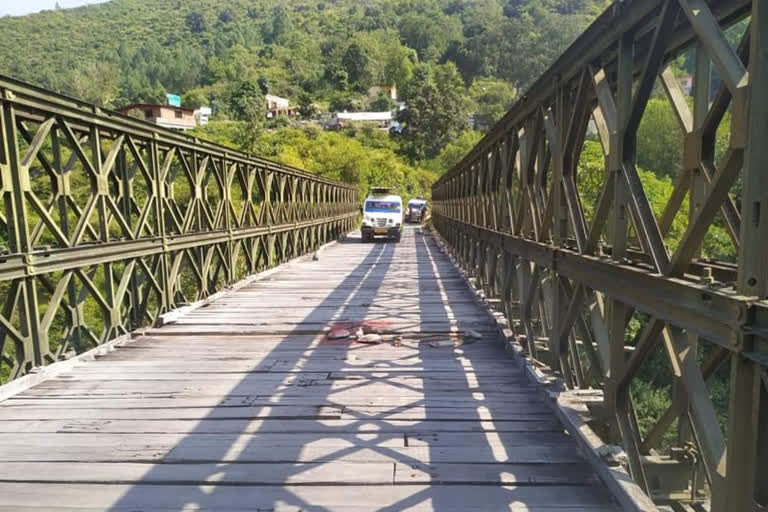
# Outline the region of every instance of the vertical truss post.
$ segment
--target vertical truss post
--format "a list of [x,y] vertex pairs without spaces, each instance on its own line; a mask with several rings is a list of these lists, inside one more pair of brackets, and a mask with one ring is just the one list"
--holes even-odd
[[[768,268],[765,264],[765,256],[768,252],[768,146],[768,45],[768,5],[762,1],[754,1],[752,5],[751,40],[748,95],[748,131],[744,162],[742,216],[744,220],[741,224],[738,285],[742,293],[762,299],[768,298]],[[759,424],[760,406],[765,404],[760,364],[737,352],[731,355],[730,394],[728,420],[727,480],[723,496],[713,496],[713,510],[740,512],[752,512],[756,492],[764,501],[766,481],[766,460],[758,461],[758,453],[765,450],[766,424]],[[749,335],[745,341],[745,350],[754,350],[756,342],[765,343]]]
[[8,225],[10,248],[12,252],[24,254],[27,276],[22,279],[20,284],[19,311],[23,340],[24,364],[32,367],[44,364],[44,358],[49,353],[48,340],[41,332],[39,318],[39,305],[35,277],[30,273],[34,271],[32,256],[33,249],[26,203],[26,193],[31,190],[31,185],[28,166],[23,165],[18,143],[20,137],[16,128],[16,114],[13,102],[14,94],[8,90],[2,91],[2,123],[7,174],[4,178],[10,178],[11,191],[7,199],[10,206],[8,214]]
[[[624,33],[618,44],[618,52],[616,106],[617,116],[616,130],[611,133],[609,160],[609,172],[614,175],[613,183],[614,187],[613,212],[609,232],[609,242],[611,246],[611,257],[614,262],[620,262],[626,257],[627,251],[628,208],[629,196],[627,186],[622,174],[624,131],[632,109],[634,33]],[[607,367],[605,401],[613,415],[617,415],[617,387],[625,371],[625,356],[624,352],[627,306],[619,300],[610,299],[607,306],[607,321],[610,338],[610,363]],[[617,425],[613,425],[613,438],[617,441],[620,436]]]

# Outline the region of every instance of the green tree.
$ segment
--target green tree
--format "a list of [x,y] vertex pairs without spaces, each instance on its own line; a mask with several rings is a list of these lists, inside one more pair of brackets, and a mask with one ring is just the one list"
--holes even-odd
[[404,125],[403,130],[404,141],[402,147],[403,153],[413,160],[423,160],[433,158],[452,140],[468,128],[468,109],[463,82],[455,65],[450,63],[433,66],[422,65],[415,71],[414,76],[407,89],[407,108],[398,114],[398,120]]
[[299,96],[298,101],[298,111],[300,115],[303,119],[309,119],[315,116],[317,112],[315,111],[317,110],[313,102],[313,98],[310,94],[306,92],[302,92]]
[[268,93],[269,95],[270,87],[268,78],[264,75],[262,75],[257,79],[257,84],[262,94],[266,96]]
[[419,58],[425,61],[436,61],[443,56],[452,41],[461,40],[461,24],[459,20],[438,13],[424,14],[413,13],[404,15],[400,23],[400,33],[404,43],[409,47],[417,51]]
[[351,112],[360,111],[362,107],[362,103],[359,98],[359,96],[353,93],[341,92],[339,93],[334,93],[331,98],[329,104],[329,109],[333,112],[342,112],[346,111]]
[[271,26],[269,31],[266,35],[265,40],[272,43],[280,42],[292,29],[292,19],[290,11],[284,5],[279,5],[273,9],[271,16]]
[[370,60],[368,53],[362,46],[354,41],[347,49],[342,59],[342,63],[350,81],[364,87],[370,84],[371,77]]
[[503,117],[503,116],[514,104],[516,97],[516,92],[513,86],[504,81],[493,79],[476,79],[468,90],[473,104],[474,113],[479,114],[487,118],[490,123],[494,123]]
[[379,112],[390,111],[394,109],[395,103],[390,96],[386,94],[380,93],[377,98],[372,101],[370,105],[371,110]]
[[201,33],[206,31],[206,24],[204,15],[198,11],[193,11],[187,15],[186,20],[186,24],[190,31],[194,33]]
[[472,130],[466,130],[458,137],[447,144],[437,157],[426,162],[426,167],[437,174],[441,175],[449,171],[463,159],[477,144],[483,138],[480,132]]
[[675,177],[680,173],[682,162],[682,149],[683,137],[681,129],[675,117],[670,104],[666,98],[652,98],[648,103],[638,131],[638,163],[641,167],[649,169],[661,175]]
[[251,82],[247,81],[243,81],[233,87],[229,100],[229,110],[235,119],[245,122],[259,124],[263,125],[263,122],[266,116],[266,103],[264,97],[257,86]]
[[72,96],[103,107],[112,108],[119,96],[119,69],[113,64],[102,62],[96,62],[87,64],[80,68],[74,70],[64,76],[61,88]]
[[232,9],[228,8],[220,12],[218,18],[219,22],[226,24],[231,22],[235,20],[235,15]]

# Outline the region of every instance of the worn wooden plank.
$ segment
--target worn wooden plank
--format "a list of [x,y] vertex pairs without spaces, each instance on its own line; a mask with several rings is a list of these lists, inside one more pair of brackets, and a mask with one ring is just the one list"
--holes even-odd
[[[351,399],[388,396],[412,399],[423,399],[434,396],[446,398],[453,397],[470,397],[474,395],[482,395],[488,398],[494,398],[510,396],[529,396],[536,391],[530,386],[516,386],[512,388],[474,390],[458,389],[454,386],[446,388],[431,386],[426,394],[423,389],[415,389],[405,386],[392,386],[369,384],[365,386],[352,386],[348,384],[332,390],[322,386],[283,386],[275,396],[283,396],[325,397],[339,404]],[[152,390],[142,389],[128,390],[124,388],[102,388],[96,387],[89,389],[44,388],[36,387],[28,390],[21,396],[30,398],[35,397],[68,397],[72,398],[93,397],[124,399],[125,398],[156,398],[218,396],[251,396],[257,393],[265,393],[273,391],[265,387],[256,390],[249,388],[237,388],[224,392],[218,388],[202,386],[191,386],[181,390]]]
[[395,468],[394,482],[398,484],[415,483],[421,484],[430,483],[453,484],[489,484],[493,483],[504,484],[529,484],[550,485],[554,484],[569,485],[587,485],[599,483],[597,479],[588,466],[584,462],[571,464],[552,463],[540,464],[503,464],[499,463],[453,464],[440,463],[428,464],[418,464],[396,463]]
[[608,497],[603,489],[595,486],[476,486],[456,486],[434,487],[414,485],[402,486],[348,486],[341,489],[337,486],[272,487],[268,486],[215,486],[212,482],[202,486],[126,485],[100,485],[66,484],[47,488],[39,484],[7,483],[0,485],[0,493],[8,505],[24,505],[92,507],[111,510],[153,510],[165,508],[175,509],[192,504],[198,508],[190,510],[271,510],[276,503],[296,512],[306,509],[307,504],[322,510],[371,510],[388,508],[397,509],[407,506],[408,510],[451,512],[502,510],[510,510],[510,502],[529,507],[517,509],[530,511],[532,506],[563,506],[568,503],[576,510],[596,510],[596,506],[607,506]]
[[300,512],[312,507],[319,510],[344,512],[383,509],[406,509],[415,512],[433,511],[454,512],[501,510],[516,512],[537,512],[552,511],[585,512],[614,510],[605,491],[597,486],[444,486],[436,487],[415,485],[401,486],[285,486],[217,486],[212,483],[200,486],[130,485],[42,484],[2,483],[0,489],[6,507],[20,506],[60,507],[71,510],[76,507],[115,511],[202,510],[209,511],[272,510],[279,506],[281,511]]
[[370,463],[329,461],[320,463],[273,463],[269,464],[239,463],[223,467],[219,464],[199,463],[156,464],[124,462],[118,464],[93,462],[79,463],[57,462],[34,463],[22,462],[9,462],[4,465],[5,470],[0,476],[0,482],[75,483],[121,484],[139,481],[143,484],[196,485],[202,482],[214,482],[218,485],[297,485],[308,484],[319,485],[350,484],[377,485],[393,483],[393,463]]
[[[293,405],[310,406],[333,405],[334,401],[329,398],[313,396],[299,396],[264,397],[246,396],[227,396],[147,398],[130,397],[121,399],[94,397],[17,397],[9,399],[3,403],[3,408],[68,408],[72,409],[89,408],[99,409],[124,408],[134,409],[180,407],[184,408],[201,407],[205,408],[218,407],[242,407],[268,405]],[[493,409],[503,409],[516,404],[542,404],[540,397],[524,395],[504,395],[490,399],[467,397],[435,396],[429,395],[425,397],[371,396],[350,397],[343,401],[344,406],[349,407],[359,406],[392,407],[414,406],[447,407],[458,409],[475,409],[482,407]]]
[[[146,445],[139,443],[116,446],[102,445],[71,446],[66,444],[54,450],[47,446],[14,446],[4,451],[5,462],[42,462],[51,461],[68,462],[107,462],[116,463],[125,461],[142,462],[187,463],[251,463],[308,462],[380,462],[414,464],[445,463],[479,464],[489,462],[488,453],[475,447],[428,447],[424,446],[406,447],[389,446],[383,447],[359,447],[351,451],[348,447],[325,446],[281,447],[248,446],[237,452],[230,451],[218,446],[196,445],[182,445],[170,447]],[[552,464],[583,463],[583,459],[575,448],[566,446],[528,445],[509,450],[495,458],[498,463],[531,464]]]
[[[401,434],[437,431],[444,432],[562,432],[562,426],[554,419],[529,418],[524,420],[504,420],[482,421],[468,415],[463,419],[456,420],[436,419],[387,419],[357,418],[312,420],[294,419],[288,422],[273,418],[263,419],[201,419],[188,420],[175,419],[158,421],[142,419],[10,420],[0,421],[0,433],[117,433],[130,434],[147,433],[164,434],[168,433],[197,434],[222,433],[226,434],[313,433],[326,435],[372,433]],[[63,438],[61,443],[66,444],[67,439]]]
[[[361,434],[345,432],[330,434],[326,432],[312,433],[279,432],[242,435],[238,433],[196,433],[189,435],[185,433],[170,434],[166,433],[116,434],[95,432],[81,433],[67,431],[57,433],[0,433],[0,442],[4,446],[15,443],[33,444],[37,446],[55,447],[62,444],[77,445],[108,445],[119,446],[129,443],[141,443],[145,446],[167,447],[180,445],[189,446],[211,446],[222,450],[261,446],[265,448],[283,446],[299,448],[309,446],[353,447],[358,446],[394,447],[415,446],[473,446],[479,451],[530,445],[562,444],[572,445],[565,433],[528,431],[520,432],[498,432],[492,435],[482,432],[422,432],[403,434],[399,432]],[[158,430],[163,427],[158,423]]]
[[259,406],[209,408],[203,407],[175,407],[130,409],[132,408],[106,409],[93,408],[81,409],[51,408],[16,408],[6,407],[0,408],[0,421],[9,420],[29,420],[70,419],[79,420],[102,419],[106,420],[119,419],[133,419],[156,420],[193,419],[200,420],[268,418],[285,420],[298,419],[340,419],[343,407],[337,406],[298,406],[267,405]]

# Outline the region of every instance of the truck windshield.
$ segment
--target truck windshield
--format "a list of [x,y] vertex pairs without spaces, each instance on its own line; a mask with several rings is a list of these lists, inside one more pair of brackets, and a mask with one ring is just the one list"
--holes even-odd
[[369,201],[365,203],[365,212],[374,213],[400,213],[400,204],[396,202],[384,201]]

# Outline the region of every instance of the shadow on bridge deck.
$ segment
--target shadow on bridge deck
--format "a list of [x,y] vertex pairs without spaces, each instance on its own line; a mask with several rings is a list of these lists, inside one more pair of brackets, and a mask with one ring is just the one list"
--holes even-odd
[[[341,511],[364,510],[427,510],[448,511],[489,510],[576,511],[615,510],[610,497],[553,416],[496,341],[491,324],[455,269],[428,234],[409,228],[402,243],[361,244],[355,236],[327,249],[317,261],[303,260],[158,330],[102,359],[84,364],[0,405],[0,458],[4,461],[0,478],[0,510],[101,510],[124,511],[216,510]],[[404,336],[401,346],[393,345],[388,334],[380,345],[327,341],[323,328],[364,323]],[[429,341],[453,339],[447,333],[467,329],[483,332],[483,340],[458,347],[431,348]]]

